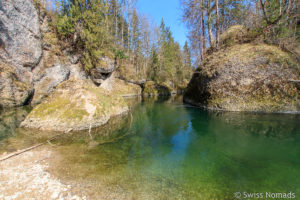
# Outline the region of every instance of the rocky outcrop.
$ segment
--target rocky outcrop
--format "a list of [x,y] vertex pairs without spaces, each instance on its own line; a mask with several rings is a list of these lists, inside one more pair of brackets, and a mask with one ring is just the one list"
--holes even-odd
[[0,107],[10,107],[21,106],[30,103],[34,105],[38,104],[54,90],[57,85],[69,78],[85,79],[88,78],[79,61],[80,55],[70,54],[67,50],[62,51],[61,45],[54,30],[49,24],[51,20],[44,8],[37,6],[37,11],[31,0],[15,0],[17,1],[8,0],[0,3],[0,56],[1,60],[0,69],[1,72],[0,79],[1,84],[0,89]]
[[[295,111],[299,109],[299,97],[300,93],[295,84],[290,82],[291,79],[299,79],[299,67],[296,62],[292,59],[288,53],[284,52],[278,47],[257,42],[242,41],[244,39],[238,39],[238,35],[230,29],[224,34],[228,36],[221,36],[222,48],[218,51],[211,54],[202,62],[201,66],[197,69],[184,94],[184,102],[213,109],[227,110],[232,111],[251,111],[276,112]],[[245,31],[242,36],[245,37]]]
[[69,131],[74,130],[74,131],[87,129],[103,125],[113,116],[121,114],[128,111],[128,107],[123,98],[117,95],[113,95],[101,88],[97,87],[89,80],[83,80],[71,79],[60,84],[52,94],[40,104],[35,107],[21,124],[21,127],[33,128],[42,130],[61,131]]
[[[59,40],[53,27],[50,26],[51,18],[42,6],[36,5],[36,10],[31,0],[17,1],[8,0],[0,3],[0,73],[0,92],[0,107],[10,107],[21,106],[29,103],[35,105],[40,103],[55,90],[58,85],[64,81],[71,78],[82,80],[89,78],[98,86],[104,83],[103,87],[110,90],[114,87],[110,77],[116,69],[116,61],[111,57],[103,56],[98,59],[97,66],[90,70],[90,76],[88,77],[80,61],[82,56],[71,46]],[[122,83],[118,88],[118,92],[140,93],[139,87],[134,85],[126,84],[121,81],[116,81]]]
[[0,2],[0,63],[0,69],[1,73],[0,78],[1,85],[0,86],[0,106],[5,107],[21,106],[31,97],[33,90],[31,82],[32,76],[31,70],[39,63],[42,56],[41,33],[40,33],[38,16],[31,0],[8,0]]
[[83,69],[82,65],[79,63],[75,64],[71,64],[66,66],[67,68],[68,70],[69,68],[70,74],[69,78],[73,78],[77,79],[84,80],[88,78],[87,75]]

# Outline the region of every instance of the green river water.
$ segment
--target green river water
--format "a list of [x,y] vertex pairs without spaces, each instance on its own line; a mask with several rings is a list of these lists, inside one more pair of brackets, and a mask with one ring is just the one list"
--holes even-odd
[[[106,199],[178,199],[235,199],[235,192],[241,192],[241,199],[256,199],[244,196],[260,192],[264,199],[280,199],[277,193],[293,193],[296,199],[300,199],[300,114],[269,114],[208,111],[183,104],[180,97],[172,97],[168,99],[157,99],[131,100],[131,114],[111,120],[106,126],[95,129],[89,135],[87,131],[64,135],[52,142],[57,155],[52,160],[49,171],[65,183],[73,185],[76,191],[86,195],[92,199],[96,199],[109,194],[114,196]],[[0,124],[0,153],[4,151],[13,151],[44,140],[43,133],[39,133],[16,128],[30,110],[30,107],[16,110],[2,112]]]

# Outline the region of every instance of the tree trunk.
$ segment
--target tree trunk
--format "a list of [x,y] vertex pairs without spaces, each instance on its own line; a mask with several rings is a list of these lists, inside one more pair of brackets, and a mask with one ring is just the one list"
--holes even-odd
[[222,8],[221,17],[221,26],[220,33],[221,35],[224,31],[224,26],[225,12],[225,7],[226,3],[225,0],[223,0],[223,3],[221,4]]
[[201,62],[204,58],[204,55],[203,42],[204,44],[203,39],[204,41],[203,29],[204,25],[203,27],[204,20],[203,13],[204,9],[203,11],[203,0],[201,0],[200,8],[201,12],[200,26],[200,30],[198,31],[202,31],[200,33],[200,42],[199,46],[200,50],[200,54]]
[[123,48],[124,46],[124,22],[125,18],[124,20],[125,13],[124,15],[125,9],[125,1],[122,5],[122,11],[120,12],[122,12],[121,27],[121,44]]
[[209,39],[210,47],[214,46],[213,45],[213,37],[212,33],[211,24],[209,21],[207,25],[208,27]]
[[207,6],[207,23],[209,38],[210,47],[214,46],[213,45],[213,39],[211,25],[211,7],[210,5],[211,1],[209,0]]
[[219,43],[219,10],[218,12],[219,8],[218,3],[219,5],[218,0],[216,0],[216,46],[218,49]]
[[115,37],[116,43],[117,45],[118,35],[118,15],[117,17],[118,10],[117,3],[116,1],[115,12]]
[[206,43],[205,30],[205,24],[204,13],[204,9],[203,9],[201,14],[202,26],[202,40],[203,38],[202,43],[202,47],[205,52],[206,47]]
[[[129,22],[128,24],[128,33],[127,31],[128,37],[127,35],[128,39],[127,38],[128,42],[127,40],[128,45],[127,43],[128,48],[127,46],[128,50],[128,54],[130,54],[130,33]],[[130,55],[129,56],[130,58]]]
[[108,6],[108,0],[106,0],[105,5],[105,13],[106,11],[105,16],[105,18],[106,30],[108,34],[109,32],[108,17],[108,9],[109,11]]

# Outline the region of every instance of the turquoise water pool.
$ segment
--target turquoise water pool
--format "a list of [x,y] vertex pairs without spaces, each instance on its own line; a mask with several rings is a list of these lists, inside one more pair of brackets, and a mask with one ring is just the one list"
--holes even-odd
[[[295,199],[300,199],[300,115],[294,114],[269,114],[226,112],[214,112],[201,109],[182,104],[180,99],[146,99],[132,107],[132,113],[127,116],[113,120],[107,125],[92,131],[90,136],[87,131],[64,137],[55,141],[55,151],[60,155],[53,165],[50,171],[56,176],[67,182],[76,184],[82,193],[86,194],[92,198],[103,197],[103,193],[116,193],[115,198],[125,199],[237,199],[234,195],[241,195],[242,199],[248,195],[245,199],[274,199],[274,195],[291,193],[295,195]],[[254,198],[250,195],[264,195]],[[23,130],[18,130],[19,134]]]

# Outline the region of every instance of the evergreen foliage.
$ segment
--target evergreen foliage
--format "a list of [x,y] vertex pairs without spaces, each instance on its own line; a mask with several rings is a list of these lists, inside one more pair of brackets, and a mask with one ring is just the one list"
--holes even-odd
[[78,53],[82,54],[81,61],[86,71],[98,66],[104,65],[101,61],[101,57],[108,57],[117,61],[118,66],[124,68],[134,68],[136,79],[146,79],[154,81],[158,83],[169,82],[174,88],[187,82],[191,77],[193,69],[191,62],[191,57],[188,42],[182,51],[179,43],[175,41],[169,27],[166,27],[163,20],[159,28],[155,25],[151,26],[148,19],[138,12],[135,7],[135,0],[95,0],[91,1],[81,0],[51,0],[53,5],[56,5],[56,10],[54,11],[53,24],[61,41]]

